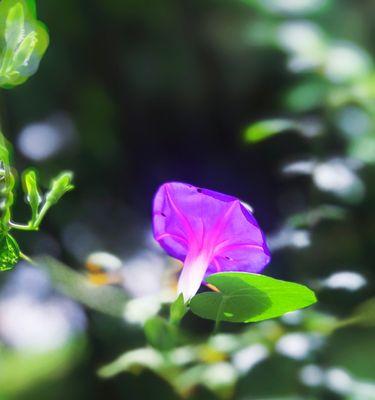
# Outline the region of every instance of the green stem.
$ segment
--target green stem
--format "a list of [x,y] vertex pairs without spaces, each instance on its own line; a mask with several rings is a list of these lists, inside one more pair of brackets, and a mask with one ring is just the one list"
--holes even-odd
[[220,320],[218,319],[216,320],[215,321],[215,326],[214,324],[213,334],[217,334],[220,328]]
[[24,260],[33,265],[37,265],[36,264],[31,258],[24,254],[25,253],[20,252],[20,257]]
[[32,226],[31,224],[25,225],[20,224],[10,221],[9,224],[10,227],[14,229],[26,231],[29,231],[38,230],[38,228]]
[[46,202],[42,207],[37,217],[33,223],[32,226],[35,230],[39,229],[39,227],[44,217],[51,206],[52,205],[48,202]]
[[39,230],[40,225],[47,212],[51,206],[49,203],[45,203],[34,221],[30,221],[27,225],[15,223],[16,222],[9,221],[9,226],[14,229],[26,231],[35,231]]
[[219,330],[220,326],[220,319],[224,306],[225,301],[225,297],[224,296],[223,300],[220,305],[218,310],[216,318],[214,327],[213,334],[217,334]]

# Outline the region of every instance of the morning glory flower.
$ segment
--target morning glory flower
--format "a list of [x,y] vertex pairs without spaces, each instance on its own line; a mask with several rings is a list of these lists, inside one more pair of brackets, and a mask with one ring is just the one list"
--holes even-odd
[[153,207],[153,227],[154,237],[165,251],[171,256],[185,262],[178,283],[178,292],[182,293],[185,301],[189,301],[196,293],[205,277],[211,274],[224,271],[238,271],[256,273],[260,272],[270,260],[270,254],[263,234],[251,212],[250,207],[234,197],[210,190],[198,188],[189,184],[176,182],[162,184],[155,195]]

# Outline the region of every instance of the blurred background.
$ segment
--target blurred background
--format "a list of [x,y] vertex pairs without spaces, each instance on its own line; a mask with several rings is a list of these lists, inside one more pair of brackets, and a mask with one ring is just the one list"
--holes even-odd
[[[16,235],[25,253],[34,257],[47,254],[65,264],[50,261],[36,268],[21,262],[14,271],[0,274],[0,399],[68,399],[255,399],[334,399],[375,400],[375,318],[373,249],[375,245],[375,106],[374,31],[375,3],[371,0],[205,0],[163,0],[152,2],[138,0],[38,1],[39,18],[49,27],[51,43],[37,74],[22,86],[0,94],[4,131],[14,146],[16,168],[36,167],[45,186],[60,169],[74,170],[76,187],[48,216],[40,233]],[[165,307],[164,303],[173,299],[177,265],[158,249],[151,236],[151,197],[161,183],[171,180],[183,181],[240,197],[254,208],[255,216],[265,231],[273,258],[265,274],[306,284],[316,290],[320,302],[312,308],[259,324],[222,325],[220,332],[212,336],[213,324],[190,314],[183,319],[181,345],[166,353],[145,344],[143,323]],[[27,220],[27,208],[19,200],[16,212],[18,220]]]

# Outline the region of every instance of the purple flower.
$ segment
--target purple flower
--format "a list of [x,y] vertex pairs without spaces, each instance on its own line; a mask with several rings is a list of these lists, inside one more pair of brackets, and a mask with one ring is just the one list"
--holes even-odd
[[155,238],[167,253],[173,257],[183,261],[184,265],[178,283],[178,292],[182,293],[185,301],[190,300],[196,293],[205,277],[211,274],[223,271],[240,271],[256,273],[261,271],[270,260],[270,253],[266,244],[264,235],[259,227],[248,206],[236,198],[210,190],[198,188],[188,184],[176,182],[162,184],[155,195],[153,209],[153,229]]

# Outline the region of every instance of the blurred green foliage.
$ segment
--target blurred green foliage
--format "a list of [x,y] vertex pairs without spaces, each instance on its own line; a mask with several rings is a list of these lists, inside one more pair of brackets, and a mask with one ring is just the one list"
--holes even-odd
[[[47,24],[54,39],[37,75],[20,88],[1,93],[2,125],[17,147],[16,166],[38,165],[40,186],[45,188],[58,172],[68,167],[76,171],[77,189],[50,217],[44,232],[28,236],[18,233],[16,238],[28,254],[50,253],[72,267],[50,258],[36,259],[57,290],[84,306],[89,325],[79,335],[75,334],[54,351],[15,346],[5,334],[10,331],[26,347],[35,340],[31,326],[40,325],[46,333],[56,320],[36,324],[25,304],[16,298],[16,287],[12,287],[13,306],[8,302],[10,274],[0,275],[0,336],[2,360],[0,395],[7,399],[124,399],[249,399],[374,400],[373,258],[375,217],[374,211],[375,105],[373,1],[303,0],[154,2],[113,0],[86,2],[52,0],[38,3],[38,14]],[[137,256],[146,248],[155,255],[155,249],[142,237],[147,226],[152,193],[163,180],[180,179],[240,196],[251,202],[272,246],[273,261],[266,272],[271,276],[308,284],[319,294],[317,306],[270,321],[240,327],[222,323],[220,333],[212,334],[215,324],[186,313],[178,302],[169,316],[167,310],[171,297],[143,293],[149,282],[165,284],[158,274],[161,254],[148,260]],[[35,61],[19,70],[12,64],[16,81],[0,83],[7,87],[27,78],[39,63],[42,52],[35,51]],[[113,262],[87,263],[86,256],[98,250],[116,254],[122,267]],[[40,32],[43,53],[49,40],[34,14],[23,12],[32,22],[24,28]],[[34,214],[38,191],[30,174],[25,194]],[[29,217],[17,201],[12,211],[25,219]],[[49,117],[63,114],[74,129]],[[6,312],[12,313],[13,332],[9,326]],[[2,64],[7,45],[0,43]],[[50,309],[46,303],[40,313],[47,316]],[[149,279],[133,273],[143,269]],[[38,124],[32,136],[29,128],[34,122]],[[20,323],[31,318],[27,330]],[[54,153],[46,144],[58,144]],[[24,8],[34,3],[18,1]],[[34,288],[30,276],[25,286]],[[165,262],[168,272],[174,267]]]

